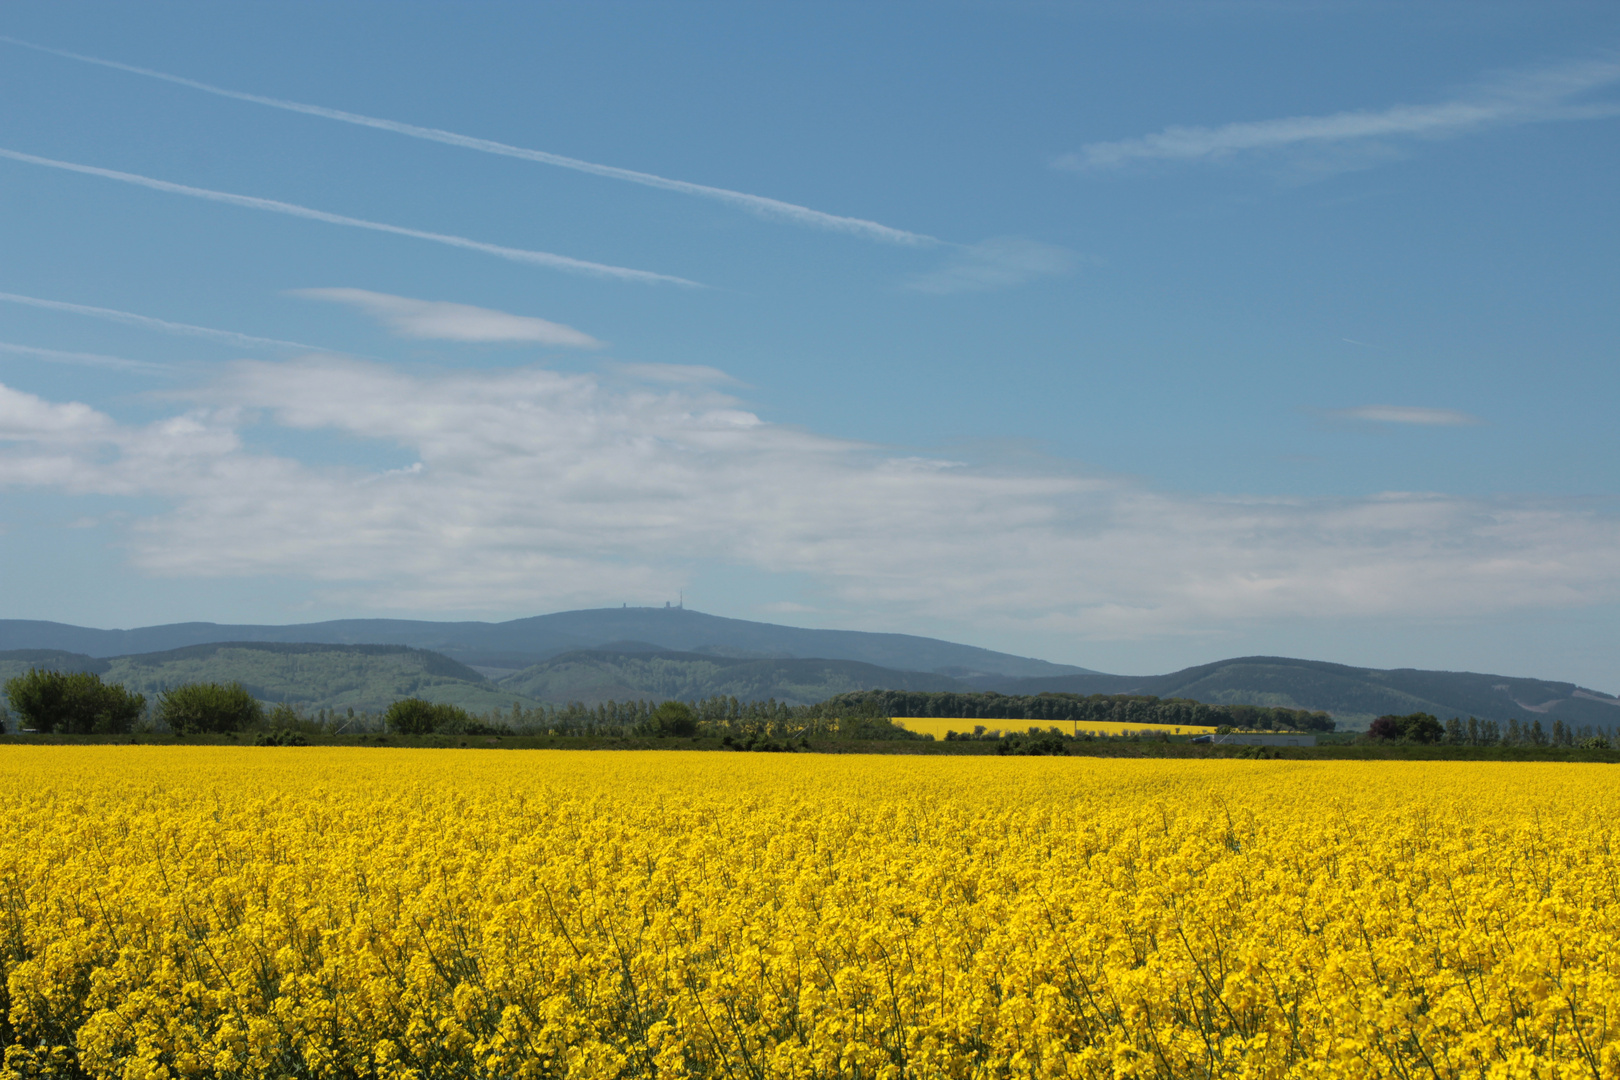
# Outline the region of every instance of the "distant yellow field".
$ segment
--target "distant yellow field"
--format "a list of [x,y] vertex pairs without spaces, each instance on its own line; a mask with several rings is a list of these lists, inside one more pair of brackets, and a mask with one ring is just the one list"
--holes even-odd
[[1180,726],[1135,724],[1115,722],[1032,721],[1028,720],[967,718],[935,718],[893,717],[893,722],[908,730],[942,739],[950,732],[969,734],[978,726],[983,726],[987,731],[1000,730],[1005,734],[1026,732],[1031,726],[1072,735],[1084,732],[1092,734],[1113,736],[1136,732],[1196,735],[1215,733],[1216,728],[1207,726]]

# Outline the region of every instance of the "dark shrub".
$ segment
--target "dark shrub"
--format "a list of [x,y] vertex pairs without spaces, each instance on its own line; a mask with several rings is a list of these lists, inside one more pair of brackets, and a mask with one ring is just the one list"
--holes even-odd
[[1368,729],[1368,735],[1372,738],[1383,740],[1396,740],[1403,737],[1403,726],[1399,717],[1392,715],[1383,715],[1373,720]]
[[[911,731],[893,722],[889,717],[878,715],[852,715],[846,714],[836,719],[836,729],[838,738],[860,740],[911,740],[930,741],[931,736]],[[966,734],[959,734],[958,738],[966,738]],[[982,725],[975,729],[982,733]]]
[[1299,721],[1299,726],[1308,731],[1325,732],[1333,732],[1336,728],[1336,722],[1329,713],[1319,711],[1302,716]]
[[1444,727],[1436,717],[1430,714],[1419,712],[1402,716],[1388,715],[1377,717],[1368,728],[1368,735],[1373,738],[1387,740],[1402,740],[1427,743],[1439,742],[1445,733]]
[[22,726],[45,732],[72,734],[127,734],[144,709],[146,698],[119,685],[105,685],[97,674],[86,672],[63,672],[33,669],[4,683],[6,695]]
[[479,727],[465,710],[453,705],[429,702],[418,698],[396,700],[383,715],[389,731],[400,734],[422,735],[440,732],[455,734],[470,733],[472,728]]
[[264,720],[264,709],[240,683],[233,682],[228,684],[210,683],[188,683],[159,694],[158,715],[176,735],[232,733],[259,724]]
[[1405,734],[1408,739],[1416,742],[1433,743],[1441,740],[1445,733],[1444,727],[1435,716],[1425,713],[1412,713],[1405,718],[1406,722]]
[[697,730],[696,716],[690,706],[680,701],[668,700],[659,705],[650,716],[649,725],[651,733],[659,737],[688,737],[694,735]]
[[1060,756],[1068,754],[1065,740],[1059,735],[1051,732],[1042,733],[1037,729],[1032,729],[1028,735],[1013,735],[999,741],[997,747],[997,753],[1003,755],[1030,756]]
[[[759,733],[751,733],[739,739],[729,734],[723,737],[722,746],[738,751],[767,752],[777,753],[795,751],[795,745],[790,741],[779,741]],[[809,744],[807,739],[801,738],[798,747],[808,749]]]

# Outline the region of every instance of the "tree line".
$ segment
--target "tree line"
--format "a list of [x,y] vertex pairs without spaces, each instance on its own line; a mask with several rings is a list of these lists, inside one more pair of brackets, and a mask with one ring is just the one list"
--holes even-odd
[[126,735],[142,723],[178,735],[228,734],[265,729],[327,734],[561,735],[611,737],[706,733],[739,737],[901,739],[921,737],[890,722],[893,716],[971,718],[1048,723],[1068,721],[1121,723],[1146,727],[1207,726],[1286,731],[1333,731],[1335,724],[1327,713],[1243,705],[1215,705],[1143,695],[951,693],[872,690],[843,694],[813,705],[792,705],[774,700],[743,701],[734,696],[718,696],[688,703],[649,700],[528,706],[515,701],[510,710],[492,710],[479,716],[453,705],[406,698],[377,713],[304,708],[284,703],[268,710],[238,683],[189,683],[161,692],[150,710],[143,695],[101,681],[95,673],[34,669],[5,683],[5,693],[22,727],[46,733]]
[[[3,691],[20,730],[49,734],[98,735],[130,734],[144,723],[176,735],[236,734],[262,729],[272,732],[293,731],[316,724],[332,727],[341,726],[335,714],[329,721],[324,709],[317,720],[298,708],[284,703],[268,709],[239,683],[193,682],[161,691],[149,710],[145,696],[118,684],[104,683],[97,673],[32,669],[5,682]],[[391,705],[381,721],[402,733],[421,734],[441,726],[473,719],[462,709],[408,698]],[[348,709],[347,721],[356,720],[354,709]]]
[[867,708],[887,716],[1046,721],[1110,722],[1142,725],[1231,727],[1252,730],[1333,732],[1337,725],[1327,712],[1245,705],[1212,705],[1179,698],[1163,699],[1149,695],[1082,695],[1070,693],[1044,693],[1036,695],[1008,695],[992,692],[973,693],[870,690],[840,695],[823,704],[836,708]]
[[104,683],[96,673],[33,669],[6,682],[3,687],[18,729],[46,734],[123,735],[145,730],[183,736],[259,734],[262,742],[284,745],[309,735],[372,734],[476,736],[520,735],[689,737],[701,734],[738,737],[921,738],[865,707],[793,706],[774,700],[742,701],[732,695],[691,702],[644,700],[529,706],[514,701],[512,707],[476,715],[456,705],[405,697],[379,712],[303,707],[282,702],[269,709],[238,683],[192,682],[162,691],[153,702],[121,685]]
[[1511,718],[1506,724],[1469,717],[1465,720],[1455,716],[1443,724],[1432,714],[1417,712],[1412,714],[1379,716],[1369,726],[1368,737],[1375,740],[1490,747],[1495,746],[1575,747],[1591,750],[1609,750],[1615,741],[1615,731],[1611,726],[1567,725],[1560,719],[1554,719],[1549,727],[1544,727],[1539,718],[1526,724]]
[[[259,734],[260,741],[284,746],[308,735],[383,733],[413,736],[545,735],[622,738],[716,736],[753,747],[765,740],[926,738],[892,723],[893,716],[1032,721],[1032,739],[1043,722],[1119,722],[1144,728],[1209,727],[1330,733],[1336,726],[1327,713],[1243,705],[1214,705],[1142,695],[1007,695],[873,690],[844,694],[813,705],[792,705],[774,700],[744,701],[730,695],[690,702],[639,700],[510,707],[477,715],[454,705],[406,697],[375,713],[279,704],[269,709],[238,683],[188,683],[161,692],[149,708],[145,697],[90,673],[33,669],[4,683],[4,693],[21,729],[57,734],[128,735],[144,725],[180,736]],[[1567,725],[1561,719],[1499,722],[1455,717],[1443,723],[1430,713],[1378,717],[1367,732],[1370,740],[1477,746],[1610,748],[1616,738],[1612,728]]]

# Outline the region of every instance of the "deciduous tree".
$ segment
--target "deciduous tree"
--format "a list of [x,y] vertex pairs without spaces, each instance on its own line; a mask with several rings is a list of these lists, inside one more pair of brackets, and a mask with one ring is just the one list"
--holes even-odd
[[5,682],[5,692],[11,707],[23,726],[43,732],[70,734],[119,734],[128,732],[145,708],[145,696],[127,690],[121,685],[103,683],[95,673],[31,669]]

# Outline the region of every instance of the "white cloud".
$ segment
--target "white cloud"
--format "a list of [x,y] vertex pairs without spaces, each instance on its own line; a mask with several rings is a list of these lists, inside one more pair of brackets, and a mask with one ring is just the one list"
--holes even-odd
[[1435,426],[1460,426],[1482,424],[1479,418],[1467,413],[1451,410],[1420,407],[1388,405],[1368,405],[1329,411],[1331,415],[1356,420],[1383,423]]
[[472,342],[526,342],[574,348],[601,348],[603,343],[574,328],[542,319],[457,303],[414,299],[353,288],[312,288],[289,291],[295,296],[350,305],[376,318],[396,334],[415,338]]
[[581,275],[647,283],[660,283],[699,287],[697,283],[680,277],[583,260],[548,252],[506,247],[449,234],[443,234],[361,219],[270,199],[194,187],[120,171],[47,158],[0,147],[0,158],[107,179],[172,194],[332,224],[424,240],[456,248],[475,251],[511,261],[541,266]]
[[933,237],[888,226],[869,220],[832,214],[776,199],[592,162],[462,134],[266,96],[236,91],[170,74],[39,45],[0,34],[1,41],[61,57],[155,79],[223,97],[487,153],[539,163],[730,204],[760,216],[879,241],[914,246],[930,246],[941,243]]
[[[143,496],[167,507],[135,521],[125,540],[135,566],[150,574],[192,579],[274,574],[317,582],[329,598],[373,609],[535,611],[675,591],[697,566],[719,563],[790,575],[797,595],[808,582],[840,607],[897,622],[947,619],[1092,637],[1196,632],[1252,619],[1462,615],[1620,600],[1620,522],[1588,507],[1418,494],[1307,500],[1181,496],[1065,469],[983,468],[919,458],[764,422],[727,395],[699,386],[659,387],[535,369],[424,375],[352,360],[315,357],[287,363],[238,362],[190,394],[190,410],[149,425],[123,425],[84,405],[52,403],[10,390],[0,393],[0,484],[64,492]],[[413,466],[387,471],[313,465],[247,448],[241,433],[255,421],[291,431],[332,431],[405,449]]]
[[1146,160],[1217,160],[1248,152],[1278,151],[1292,148],[1368,144],[1378,140],[1451,137],[1511,124],[1620,116],[1620,101],[1577,102],[1579,96],[1620,82],[1620,60],[1606,59],[1563,64],[1492,79],[1451,101],[1425,105],[1398,105],[1382,110],[1348,111],[1325,115],[1292,117],[1212,126],[1172,126],[1154,134],[1114,141],[1091,143],[1053,163],[1060,168],[1082,171],[1107,170]]
[[86,440],[98,440],[113,427],[111,421],[101,413],[81,403],[55,404],[30,394],[0,384],[0,442],[15,441],[54,444],[65,440],[76,443]]
[[951,257],[939,268],[912,278],[906,285],[912,290],[926,293],[943,294],[1000,290],[1017,286],[1038,278],[1063,275],[1071,271],[1076,261],[1074,253],[1064,248],[1019,237],[996,237],[971,245],[955,246]]

